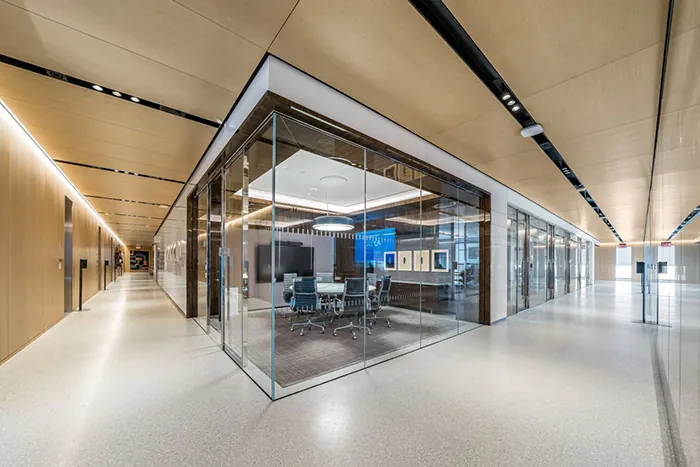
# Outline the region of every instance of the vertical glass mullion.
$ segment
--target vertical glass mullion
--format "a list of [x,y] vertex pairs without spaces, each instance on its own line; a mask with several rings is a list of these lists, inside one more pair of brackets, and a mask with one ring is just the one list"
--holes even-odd
[[271,215],[271,399],[275,400],[275,303],[275,295],[276,273],[275,267],[276,259],[275,218],[275,214],[276,208],[275,204],[276,192],[276,155],[277,113],[274,112],[272,118],[272,176]]
[[365,327],[363,330],[363,365],[366,369],[367,360],[366,355],[367,325],[367,311],[368,305],[367,301],[368,297],[367,268],[367,227],[366,223],[367,217],[367,193],[366,189],[367,173],[367,150],[363,148],[363,282],[364,286],[363,307],[363,326]]

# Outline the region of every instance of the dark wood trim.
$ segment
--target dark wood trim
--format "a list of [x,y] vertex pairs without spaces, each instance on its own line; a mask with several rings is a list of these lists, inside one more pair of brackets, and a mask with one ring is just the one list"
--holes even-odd
[[198,279],[197,274],[198,253],[197,230],[197,216],[198,212],[197,199],[197,195],[195,191],[188,197],[187,204],[187,224],[186,263],[186,305],[185,316],[188,318],[196,317],[198,301],[197,292]]
[[491,318],[491,302],[490,298],[491,280],[491,207],[490,196],[483,196],[481,200],[480,208],[484,214],[484,218],[480,224],[479,229],[479,282],[480,286],[479,303],[479,324],[490,324]]

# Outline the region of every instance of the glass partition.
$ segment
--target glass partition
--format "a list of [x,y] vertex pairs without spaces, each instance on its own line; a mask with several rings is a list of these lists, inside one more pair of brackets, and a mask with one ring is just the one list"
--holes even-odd
[[508,294],[507,315],[510,316],[518,312],[517,304],[517,300],[519,263],[517,243],[518,239],[517,218],[517,211],[511,207],[508,207],[507,230],[507,268]]
[[208,212],[209,202],[208,189],[204,188],[197,196],[196,204],[197,214],[197,255],[196,272],[197,284],[196,291],[197,303],[196,321],[202,328],[205,332],[209,333],[208,318],[208,291],[207,282],[209,274],[209,234]]

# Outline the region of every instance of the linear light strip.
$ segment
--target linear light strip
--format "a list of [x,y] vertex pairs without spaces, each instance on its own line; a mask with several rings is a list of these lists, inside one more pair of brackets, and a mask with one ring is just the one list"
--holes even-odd
[[693,221],[698,214],[700,214],[700,206],[697,206],[679,225],[672,233],[668,238],[667,241],[671,240],[684,228],[691,222]]
[[75,186],[66,175],[58,166],[51,156],[46,151],[36,140],[19,119],[11,110],[7,104],[0,98],[0,104],[24,133],[42,153],[50,164],[58,173],[73,192],[82,200],[102,226],[123,246],[126,246],[117,234],[112,231],[112,230],[102,218],[95,209]]

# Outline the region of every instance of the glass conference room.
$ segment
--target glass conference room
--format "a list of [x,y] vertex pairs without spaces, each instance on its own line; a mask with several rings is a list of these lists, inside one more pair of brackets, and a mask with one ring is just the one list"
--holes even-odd
[[215,169],[211,170],[188,201],[188,229],[197,240],[188,260],[198,281],[189,293],[196,294],[196,320],[271,398],[279,398],[478,327],[483,318],[483,277],[489,275],[483,257],[487,195],[467,186],[454,184],[371,148],[340,137],[307,122],[274,111],[244,143],[226,149]]

